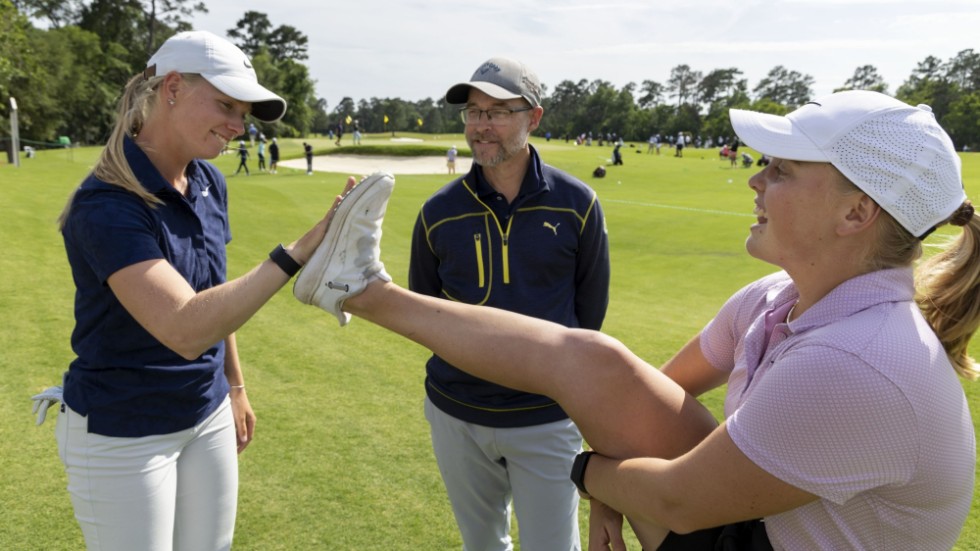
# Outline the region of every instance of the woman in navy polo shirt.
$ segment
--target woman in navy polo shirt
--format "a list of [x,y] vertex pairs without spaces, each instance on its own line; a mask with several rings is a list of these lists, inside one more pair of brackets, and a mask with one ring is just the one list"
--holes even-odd
[[202,160],[217,157],[230,141],[243,133],[246,114],[270,123],[283,117],[287,102],[260,85],[248,57],[236,46],[207,32],[186,32],[171,37],[149,61],[144,72],[130,80],[121,99],[117,124],[96,166],[68,202],[59,220],[76,289],[72,348],[77,355],[64,377],[63,403],[56,431],[74,510],[89,549],[114,550],[229,549],[232,543],[238,486],[237,455],[251,442],[256,418],[247,398],[233,333],[300,269],[323,237],[326,218],[289,247],[276,247],[269,259],[238,279],[226,281],[226,243],[230,240],[226,180],[214,166]]

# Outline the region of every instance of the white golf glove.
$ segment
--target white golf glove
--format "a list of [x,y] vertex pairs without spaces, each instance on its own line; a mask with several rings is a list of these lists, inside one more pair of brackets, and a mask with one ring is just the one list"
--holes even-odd
[[52,406],[62,401],[63,394],[63,390],[62,386],[51,386],[40,393],[32,396],[33,403],[33,413],[37,415],[36,425],[40,425],[45,421],[47,410]]

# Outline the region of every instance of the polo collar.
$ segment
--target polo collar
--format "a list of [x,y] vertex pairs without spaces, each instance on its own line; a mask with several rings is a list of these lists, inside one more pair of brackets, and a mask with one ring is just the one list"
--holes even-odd
[[[797,333],[824,326],[849,317],[862,311],[885,303],[908,302],[914,300],[914,276],[912,267],[904,267],[874,271],[852,278],[840,284],[813,306],[790,323],[793,332]],[[771,303],[777,307],[785,302],[798,299],[798,292],[795,285],[790,285],[778,291]]]
[[139,175],[137,179],[144,188],[147,191],[155,195],[159,195],[169,190],[177,192],[162,176],[157,169],[152,163],[146,154],[131,137],[127,135],[124,139],[124,154],[134,174]]
[[[137,179],[147,192],[157,196],[169,194],[180,195],[177,191],[160,173],[143,150],[130,136],[126,135],[124,139],[124,154],[134,174],[139,175]],[[188,182],[189,189],[188,200],[207,193],[209,186],[206,178],[202,179],[197,176],[200,172],[198,165],[199,161],[195,159],[190,162],[184,171]]]

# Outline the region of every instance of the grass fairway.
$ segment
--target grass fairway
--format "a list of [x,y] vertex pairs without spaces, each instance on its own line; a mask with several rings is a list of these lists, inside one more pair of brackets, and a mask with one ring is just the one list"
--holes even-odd
[[[295,301],[287,286],[237,334],[250,400],[258,416],[255,441],[240,458],[241,484],[235,550],[450,550],[462,548],[432,454],[422,408],[425,349],[358,319],[342,330],[326,313]],[[664,146],[660,156],[646,154],[646,144],[623,148],[624,166],[609,166],[605,179],[592,179],[592,169],[608,162],[612,149],[534,141],[545,160],[582,178],[597,190],[607,217],[613,267],[611,302],[604,329],[656,366],[667,359],[709,320],[733,290],[776,268],[749,257],[742,248],[752,218],[752,194],[745,184],[752,170],[731,167],[712,150],[685,149],[683,159]],[[37,428],[30,410],[30,395],[58,382],[71,358],[73,284],[55,221],[68,195],[89,170],[98,152],[96,148],[41,152],[18,168],[0,163],[0,318],[0,468],[0,550],[76,550],[84,548],[65,487],[66,479],[56,451],[52,420]],[[292,241],[322,216],[346,176],[282,169],[276,176],[253,171],[251,176],[229,177],[233,240],[229,247],[229,277],[238,277],[263,260],[276,243]],[[399,176],[384,225],[383,260],[397,283],[406,284],[410,232],[422,201],[449,179],[446,175]],[[967,192],[976,204],[980,193],[980,154],[963,155]],[[956,549],[980,550],[980,516],[975,505]],[[466,141],[458,136],[418,136],[440,149]],[[302,156],[301,140],[280,140],[283,158]],[[980,419],[980,386],[964,383],[976,419]],[[233,173],[238,156],[225,155],[215,161],[225,174]],[[704,400],[720,416],[723,394],[716,390]],[[389,135],[365,136],[364,145],[390,146]],[[334,147],[330,139],[308,139],[319,152]],[[581,528],[587,534],[585,508]]]

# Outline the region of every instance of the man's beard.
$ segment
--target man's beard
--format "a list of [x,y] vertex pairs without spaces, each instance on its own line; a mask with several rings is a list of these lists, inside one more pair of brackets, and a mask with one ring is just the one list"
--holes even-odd
[[485,168],[493,168],[512,158],[519,152],[524,149],[529,133],[525,128],[524,130],[515,134],[509,141],[505,139],[496,142],[498,147],[496,154],[490,156],[478,153],[476,148],[474,148],[474,143],[478,141],[486,135],[485,133],[477,134],[473,136],[467,136],[467,142],[470,148],[474,153],[474,162]]

